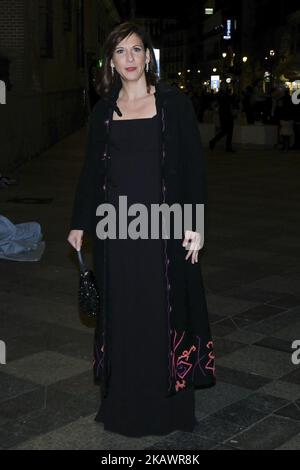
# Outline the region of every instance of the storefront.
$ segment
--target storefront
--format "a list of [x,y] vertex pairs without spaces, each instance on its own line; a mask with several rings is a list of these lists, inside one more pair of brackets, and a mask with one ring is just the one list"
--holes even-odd
[[280,84],[289,89],[291,93],[292,93],[300,88],[300,57],[296,57],[282,64],[278,67],[277,74]]

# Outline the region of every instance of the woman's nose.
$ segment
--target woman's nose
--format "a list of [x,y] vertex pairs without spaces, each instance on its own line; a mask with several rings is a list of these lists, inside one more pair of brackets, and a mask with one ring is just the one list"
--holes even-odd
[[133,60],[133,56],[131,52],[129,52],[128,55],[128,60],[131,61]]

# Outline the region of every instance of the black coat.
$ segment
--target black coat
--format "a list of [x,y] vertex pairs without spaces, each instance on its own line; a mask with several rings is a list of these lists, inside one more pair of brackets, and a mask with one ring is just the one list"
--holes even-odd
[[[168,361],[169,367],[169,385],[166,395],[171,395],[190,386],[198,387],[214,385],[215,381],[215,372],[213,348],[208,318],[206,301],[200,265],[201,255],[198,263],[192,264],[190,259],[185,261],[186,251],[182,246],[182,240],[169,238],[164,240],[166,292],[168,300],[167,304],[169,353]],[[110,373],[109,346],[109,314],[106,302],[107,277],[105,240],[98,239],[96,235],[96,226],[99,221],[96,216],[96,207],[106,201],[111,182],[110,171],[109,130],[119,91],[117,90],[107,99],[103,99],[95,105],[90,120],[86,160],[81,173],[76,192],[71,225],[71,229],[81,229],[90,234],[94,242],[94,268],[102,301],[102,311],[95,330],[95,362],[94,366],[95,376],[101,380],[106,396],[108,388]],[[194,205],[206,202],[205,164],[203,158],[197,119],[189,97],[177,89],[160,81],[156,86],[156,107],[160,124],[161,172],[162,201],[169,205],[189,203]],[[189,230],[196,230],[194,221]]]

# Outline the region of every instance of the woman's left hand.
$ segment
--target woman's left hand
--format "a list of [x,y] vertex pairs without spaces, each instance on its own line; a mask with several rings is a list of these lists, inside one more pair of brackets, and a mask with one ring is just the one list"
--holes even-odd
[[191,256],[191,260],[192,264],[197,263],[198,261],[198,254],[200,249],[202,248],[201,243],[201,234],[197,232],[189,231],[185,231],[185,237],[183,241],[182,246],[189,250],[184,260],[188,260]]

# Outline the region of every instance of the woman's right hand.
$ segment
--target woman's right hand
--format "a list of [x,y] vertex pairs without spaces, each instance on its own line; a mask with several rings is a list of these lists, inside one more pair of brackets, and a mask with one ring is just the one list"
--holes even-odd
[[83,238],[83,230],[71,230],[68,237],[68,241],[76,251],[80,251],[81,249]]

